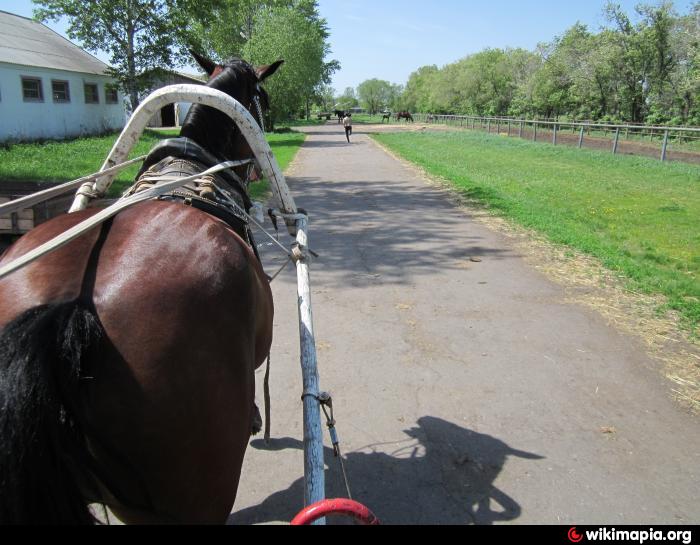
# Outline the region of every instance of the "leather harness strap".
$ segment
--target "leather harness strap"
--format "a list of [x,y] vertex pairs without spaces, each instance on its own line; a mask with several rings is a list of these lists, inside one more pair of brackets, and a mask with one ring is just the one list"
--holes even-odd
[[[253,206],[246,189],[246,184],[232,171],[223,171],[212,176],[206,176],[157,198],[162,201],[178,202],[197,209],[223,221],[233,229],[250,247],[258,260],[262,263],[247,217],[239,210],[248,210]],[[128,196],[158,184],[166,177],[192,176],[221,162],[220,160],[189,138],[167,139],[157,145],[149,154],[136,177],[137,182],[125,192],[124,196]],[[221,196],[222,188],[231,189],[231,192],[226,192],[237,205],[233,206]]]
[[[136,177],[137,181],[148,171],[165,159],[170,158],[194,162],[208,168],[215,166],[225,160],[214,155],[189,138],[182,137],[164,140],[155,146],[148,155]],[[245,210],[249,210],[252,206],[252,202],[249,197],[244,183],[236,175],[229,171],[223,171],[215,176],[225,181],[228,186],[235,190],[242,200]]]

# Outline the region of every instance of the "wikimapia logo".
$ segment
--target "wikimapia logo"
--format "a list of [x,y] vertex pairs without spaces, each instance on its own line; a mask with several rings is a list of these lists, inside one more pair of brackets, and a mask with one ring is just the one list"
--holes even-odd
[[692,543],[692,531],[688,530],[671,530],[667,531],[650,529],[646,530],[620,530],[614,528],[610,529],[602,527],[596,530],[581,532],[580,534],[576,527],[569,528],[567,536],[572,543],[579,543],[585,539],[588,541],[619,541],[643,544],[649,541],[678,541],[686,545]]
[[569,531],[568,533],[568,537],[570,541],[574,543],[578,543],[582,541],[583,537],[583,535],[578,533],[577,534],[576,527],[572,527]]

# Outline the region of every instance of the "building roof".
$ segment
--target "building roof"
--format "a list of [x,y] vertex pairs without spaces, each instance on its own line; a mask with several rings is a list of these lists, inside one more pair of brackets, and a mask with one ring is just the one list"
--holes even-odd
[[149,70],[144,74],[149,76],[158,83],[164,84],[183,83],[206,84],[208,80],[207,76],[190,74],[169,69],[159,68],[154,68]]
[[4,11],[0,11],[0,62],[29,66],[56,69],[83,73],[103,75],[109,66],[39,22]]

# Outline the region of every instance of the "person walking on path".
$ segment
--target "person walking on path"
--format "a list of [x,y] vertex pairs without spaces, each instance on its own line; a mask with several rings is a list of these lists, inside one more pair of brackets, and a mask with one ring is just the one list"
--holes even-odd
[[346,136],[348,143],[350,143],[350,136],[352,133],[352,123],[351,114],[347,113],[343,120],[343,126],[344,124]]

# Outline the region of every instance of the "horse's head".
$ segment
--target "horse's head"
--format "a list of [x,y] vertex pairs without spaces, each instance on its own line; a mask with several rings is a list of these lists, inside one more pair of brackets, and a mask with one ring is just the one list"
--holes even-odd
[[[218,64],[199,54],[191,52],[194,58],[210,77],[207,86],[222,91],[235,99],[248,109],[264,131],[264,116],[269,107],[269,97],[260,84],[275,72],[284,61],[280,60],[270,65],[254,67],[242,60],[235,59],[222,64]],[[194,105],[190,110],[183,124],[181,136],[191,138],[212,153],[225,160],[235,160],[251,158],[253,154],[250,147],[241,132],[227,115],[212,108],[201,105]],[[238,172],[239,176],[246,178],[246,172]],[[253,179],[257,178],[258,173],[254,173]]]

